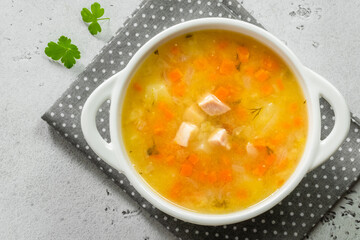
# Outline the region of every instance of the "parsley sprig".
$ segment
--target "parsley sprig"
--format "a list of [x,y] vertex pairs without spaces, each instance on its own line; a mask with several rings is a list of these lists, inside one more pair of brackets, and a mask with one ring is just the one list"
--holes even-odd
[[75,44],[71,44],[71,39],[64,36],[61,36],[58,40],[58,42],[56,43],[52,41],[48,43],[48,45],[45,49],[45,54],[49,57],[56,61],[60,59],[61,59],[62,64],[63,63],[65,67],[70,68],[76,63],[76,59],[80,59],[80,52]]
[[102,31],[100,24],[97,22],[103,20],[108,20],[111,18],[101,18],[104,14],[104,8],[101,8],[100,4],[96,2],[91,5],[91,12],[89,9],[85,8],[82,9],[81,14],[83,21],[90,24],[88,27],[89,32],[93,35],[95,35],[100,32]]

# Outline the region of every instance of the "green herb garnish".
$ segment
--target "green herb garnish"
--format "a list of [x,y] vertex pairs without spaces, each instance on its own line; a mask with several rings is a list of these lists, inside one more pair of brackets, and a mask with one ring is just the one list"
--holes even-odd
[[111,18],[101,18],[104,14],[104,9],[102,8],[101,7],[99,3],[96,2],[91,5],[91,12],[89,9],[85,8],[82,9],[81,14],[83,21],[90,24],[88,27],[89,32],[93,35],[95,35],[102,30],[100,24],[97,22],[103,20],[108,20]]
[[274,153],[274,152],[270,147],[266,146],[266,150],[268,155],[270,155]]
[[56,61],[60,59],[61,59],[62,64],[63,63],[65,67],[70,68],[76,63],[76,59],[80,59],[80,52],[75,44],[71,44],[71,39],[68,38],[64,36],[61,36],[58,40],[58,42],[56,43],[52,41],[48,43],[48,45],[45,49],[45,54],[49,57]]
[[253,113],[254,115],[253,120],[259,115],[262,109],[262,107],[258,108],[249,109],[252,115]]
[[159,153],[157,149],[155,144],[153,144],[153,146],[147,149],[147,154],[148,156],[155,155]]

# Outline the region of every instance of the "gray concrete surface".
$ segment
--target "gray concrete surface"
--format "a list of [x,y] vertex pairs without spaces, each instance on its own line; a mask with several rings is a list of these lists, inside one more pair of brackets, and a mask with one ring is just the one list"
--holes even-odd
[[[103,23],[103,32],[98,36],[94,37],[89,34],[79,15],[82,7],[91,5],[93,1],[67,0],[62,1],[48,0],[27,1],[23,0],[1,0],[0,5],[0,134],[0,239],[173,239],[174,237],[144,212],[112,183],[108,178],[58,135],[54,134],[40,117],[60,95],[86,66],[140,2],[139,0],[125,1],[100,1],[105,9],[105,15],[111,17],[111,21]],[[353,112],[360,116],[360,70],[359,66],[360,48],[360,2],[356,0],[341,1],[329,0],[243,0],[243,4],[267,29],[285,42],[305,64],[324,76],[343,93]],[[320,223],[310,235],[310,239],[354,239],[360,236],[358,223],[360,212],[358,205],[360,201],[360,183],[349,196],[356,204],[346,206],[355,214],[342,214],[341,211],[347,200],[343,199],[337,207],[334,219],[330,215],[330,221]],[[56,40],[61,35],[66,35],[82,49],[81,60],[70,70],[50,61],[43,52],[47,42]],[[122,215],[123,210],[136,211],[131,215]]]

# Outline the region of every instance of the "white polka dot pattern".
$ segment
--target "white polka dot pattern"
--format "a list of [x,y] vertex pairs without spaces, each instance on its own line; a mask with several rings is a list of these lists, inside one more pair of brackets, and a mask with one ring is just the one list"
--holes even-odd
[[[109,77],[122,69],[130,59],[142,45],[157,33],[175,24],[195,18],[208,17],[222,17],[237,18],[260,26],[252,16],[235,1],[220,0],[216,1],[176,0],[160,1],[151,0],[142,2],[135,12],[125,21],[124,25],[93,61],[63,95],[43,117],[59,133],[80,150],[115,182],[126,193],[136,201],[167,229],[181,239],[301,239],[319,220],[328,210],[358,178],[360,166],[360,161],[356,161],[360,155],[360,139],[359,126],[353,121],[350,132],[346,140],[336,153],[332,155],[327,163],[309,173],[294,191],[279,204],[267,212],[257,217],[247,221],[229,226],[207,227],[183,222],[167,215],[155,208],[138,194],[125,177],[110,167],[95,154],[87,144],[83,137],[80,126],[80,114],[84,103],[93,90]],[[99,132],[106,141],[111,142],[108,126],[108,114],[110,103],[109,99],[99,109],[96,120]],[[333,126],[334,117],[327,102],[321,99],[322,138],[329,134]]]

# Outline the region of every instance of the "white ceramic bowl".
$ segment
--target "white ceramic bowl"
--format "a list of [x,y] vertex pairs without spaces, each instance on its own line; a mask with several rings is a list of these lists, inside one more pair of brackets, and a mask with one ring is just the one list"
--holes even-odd
[[[350,114],[344,98],[329,82],[300,63],[297,57],[278,39],[268,32],[251,24],[242,21],[220,18],[205,18],[182,23],[174,26],[160,33],[150,40],[142,47],[138,51],[124,69],[107,80],[94,91],[87,100],[82,110],[81,121],[82,130],[85,138],[91,148],[105,161],[114,168],[125,174],[128,179],[138,192],[152,204],[159,209],[172,216],[185,221],[202,225],[218,225],[235,223],[249,219],[270,209],[288,195],[298,184],[307,172],[324,162],[339,146],[349,131],[350,121]],[[121,112],[125,94],[132,76],[145,58],[150,54],[160,45],[175,37],[188,33],[206,29],[215,29],[228,30],[250,36],[267,46],[279,55],[293,72],[298,80],[305,95],[308,113],[308,133],[306,146],[302,157],[295,171],[282,187],[262,201],[243,210],[225,214],[205,214],[193,212],[175,205],[159,195],[141,178],[132,165],[123,143],[121,127]],[[110,134],[112,142],[108,143],[101,138],[95,123],[95,117],[100,105],[107,99],[111,99],[110,116]],[[320,137],[321,125],[319,101],[320,96],[324,97],[331,105],[335,114],[335,124],[333,130],[327,138],[321,141]]]

